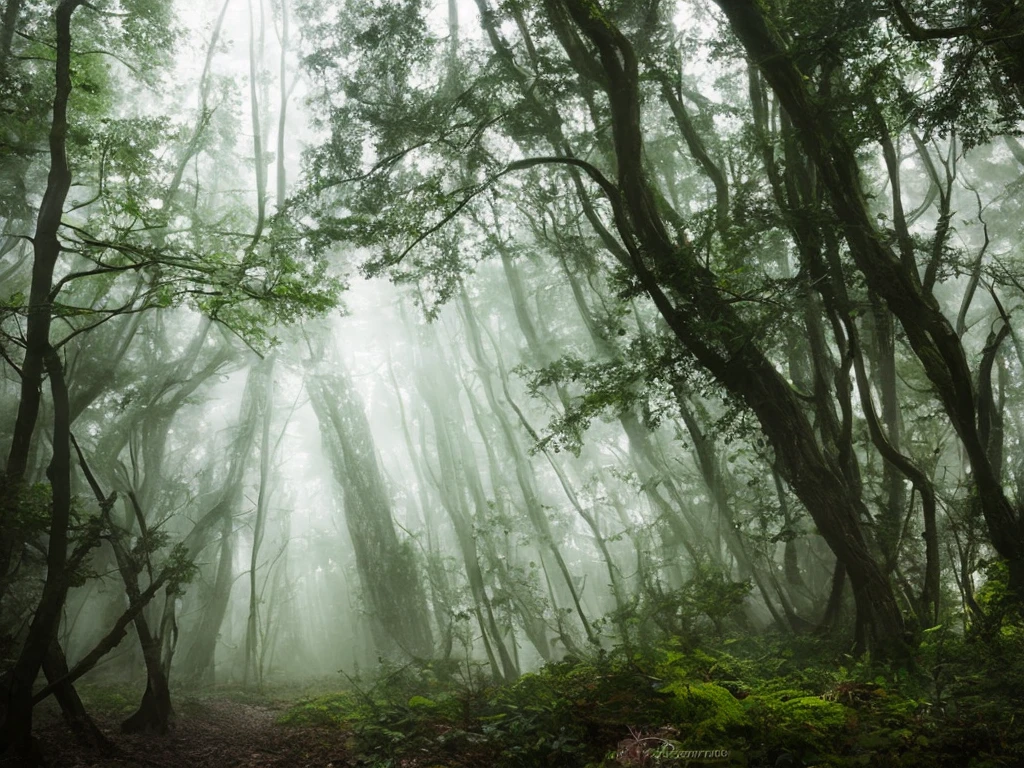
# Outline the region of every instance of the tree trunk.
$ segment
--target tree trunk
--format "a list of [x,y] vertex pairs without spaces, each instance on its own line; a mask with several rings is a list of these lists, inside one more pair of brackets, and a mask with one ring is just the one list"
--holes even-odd
[[259,685],[262,685],[257,660],[259,595],[257,588],[257,570],[260,550],[264,536],[271,492],[271,461],[273,450],[270,439],[270,431],[273,415],[273,372],[274,358],[273,354],[265,360],[266,391],[262,399],[262,422],[259,487],[253,533],[253,538],[250,558],[249,579],[250,592],[245,647],[245,666],[243,676],[243,684],[248,685],[251,672]]
[[[142,632],[140,637],[147,673],[147,685],[139,707],[134,714],[121,723],[122,733],[147,733],[164,734],[168,732],[174,714],[169,691],[168,675],[162,660],[160,639],[151,636],[147,629],[145,639]],[[140,627],[137,619],[136,626]]]
[[234,581],[233,574],[233,520],[231,514],[225,514],[222,521],[219,556],[214,585],[202,614],[202,618],[193,633],[195,638],[185,657],[183,665],[183,675],[188,682],[197,685],[212,685],[215,681],[215,666],[216,648],[224,618],[229,604],[231,589]]
[[391,503],[380,469],[371,431],[361,402],[348,375],[335,363],[336,371],[333,375],[318,374],[307,378],[307,390],[319,422],[324,448],[344,497],[345,520],[354,547],[360,582],[370,611],[374,640],[381,652],[428,659],[433,651],[433,641],[423,592],[411,549],[398,539],[391,513]]
[[46,359],[54,407],[53,454],[47,473],[51,488],[51,520],[46,559],[46,575],[40,599],[35,611],[23,646],[11,673],[0,741],[5,754],[31,763],[37,759],[32,741],[33,686],[49,650],[56,639],[69,584],[67,566],[68,529],[71,515],[71,499],[70,416],[68,396],[61,362],[56,352],[50,347]]
[[[461,428],[461,415],[446,416],[440,393],[451,390],[455,382],[448,376],[444,376],[443,365],[439,360],[430,369],[422,371],[421,392],[428,409],[434,429],[438,462],[438,472],[434,479],[444,508],[452,523],[475,605],[475,611],[482,636],[487,640],[488,648],[498,653],[492,664],[495,677],[512,681],[520,674],[509,653],[493,614],[493,608],[485,587],[474,520],[487,513],[487,506],[474,457],[467,449],[470,444],[467,436]],[[470,494],[477,513],[474,517],[465,495],[467,490]],[[449,381],[438,380],[435,372]]]
[[[42,665],[48,683],[54,687],[54,694],[60,706],[65,720],[77,738],[87,745],[104,750],[112,749],[113,744],[100,730],[87,712],[70,678],[67,662],[60,644],[55,639],[51,644]],[[33,699],[34,704],[39,699]]]

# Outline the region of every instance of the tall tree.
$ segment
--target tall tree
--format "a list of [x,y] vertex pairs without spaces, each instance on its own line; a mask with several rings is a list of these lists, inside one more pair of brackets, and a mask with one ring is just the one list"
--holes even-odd
[[345,520],[354,548],[361,586],[375,643],[382,653],[428,659],[434,649],[424,593],[416,571],[416,561],[409,543],[398,540],[388,490],[380,470],[379,460],[362,403],[347,372],[335,363],[333,372],[314,373],[305,380],[319,422],[324,449],[343,495]]

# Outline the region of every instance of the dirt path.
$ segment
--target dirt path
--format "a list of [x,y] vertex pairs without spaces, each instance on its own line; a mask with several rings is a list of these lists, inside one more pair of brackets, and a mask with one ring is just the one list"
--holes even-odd
[[345,751],[345,734],[336,729],[282,726],[276,722],[281,710],[223,699],[210,700],[186,700],[178,704],[175,728],[167,736],[125,735],[118,732],[118,720],[97,717],[97,724],[116,744],[116,753],[108,755],[78,745],[60,719],[52,717],[40,718],[36,732],[45,755],[54,768],[248,768],[343,768],[349,765]]

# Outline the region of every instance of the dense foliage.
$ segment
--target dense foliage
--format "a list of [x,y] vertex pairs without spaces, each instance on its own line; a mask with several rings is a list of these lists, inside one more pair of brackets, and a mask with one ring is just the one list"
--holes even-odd
[[295,705],[280,717],[282,723],[298,728],[324,724],[341,732],[355,758],[373,766],[675,766],[696,764],[858,766],[1009,766],[1019,764],[1024,747],[1024,733],[1012,714],[1021,706],[1018,683],[1021,672],[1019,634],[995,645],[957,637],[940,628],[930,633],[915,659],[918,669],[875,670],[817,640],[796,643],[732,638],[718,651],[673,643],[630,653],[621,648],[586,659],[567,659],[528,674],[508,686],[494,687],[483,669],[461,668],[454,674],[429,666],[384,667],[372,683],[354,680],[345,693],[317,695]]

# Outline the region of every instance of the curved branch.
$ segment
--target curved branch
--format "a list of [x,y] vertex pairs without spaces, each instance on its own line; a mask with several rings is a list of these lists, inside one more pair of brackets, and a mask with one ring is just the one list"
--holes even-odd
[[916,22],[900,0],[891,0],[894,12],[900,26],[907,35],[913,40],[920,42],[931,40],[954,39],[960,37],[966,37],[979,38],[979,32],[976,28],[965,25],[947,28],[926,28]]

